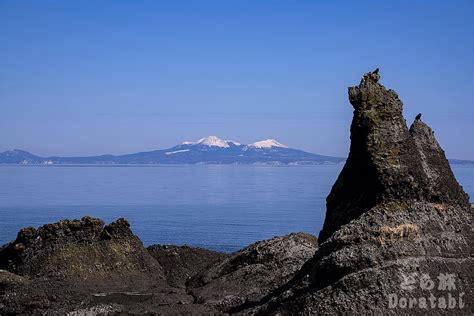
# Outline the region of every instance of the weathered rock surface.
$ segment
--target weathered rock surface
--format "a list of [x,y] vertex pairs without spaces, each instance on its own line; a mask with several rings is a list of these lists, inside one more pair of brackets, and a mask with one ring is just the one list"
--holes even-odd
[[37,229],[30,227],[20,230],[15,241],[7,245],[0,250],[0,269],[4,269],[23,276],[36,277],[50,277],[74,279],[81,281],[100,281],[104,279],[118,278],[122,282],[124,278],[130,277],[134,279],[141,277],[148,279],[148,274],[153,274],[158,279],[165,280],[165,276],[158,262],[152,258],[141,242],[130,230],[130,226],[126,220],[120,219],[106,226],[102,220],[85,217],[80,220],[63,220],[53,224],[44,225]]
[[[0,248],[0,269],[8,270],[0,275],[0,313],[42,313],[48,311],[63,313],[81,309],[87,309],[99,304],[116,307],[121,311],[140,312],[147,311],[152,303],[158,306],[187,302],[192,303],[194,299],[183,290],[173,288],[168,285],[163,271],[159,263],[149,254],[140,241],[131,231],[128,222],[122,218],[106,226],[101,220],[88,217],[78,220],[65,220],[52,224],[45,225],[37,229],[31,227],[20,230],[16,240]],[[143,304],[144,299],[150,304]]]
[[[417,119],[408,130],[402,115],[402,103],[394,91],[385,89],[379,82],[379,76],[376,72],[365,74],[359,86],[349,88],[349,99],[354,108],[354,116],[351,128],[351,145],[349,157],[327,199],[327,213],[323,229],[320,235],[320,248],[295,278],[252,307],[243,305],[235,310],[251,313],[272,314],[316,314],[369,313],[382,314],[419,313],[442,314],[447,312],[461,314],[472,314],[473,309],[472,274],[473,261],[472,254],[472,212],[467,195],[455,180],[448,163],[430,128],[424,123]],[[452,282],[447,287],[443,279],[450,278]],[[435,297],[435,307],[431,305],[430,297]],[[448,307],[449,294],[452,298]]]
[[468,202],[468,197],[457,182],[452,173],[443,151],[438,144],[430,128],[418,119],[409,130],[402,114],[402,103],[395,91],[387,89],[379,83],[379,74],[367,73],[362,79],[359,85],[349,88],[349,100],[354,108],[354,115],[351,127],[351,143],[350,152],[345,165],[327,198],[327,210],[325,222],[319,237],[320,242],[324,241],[341,226],[351,221],[382,201],[419,200],[436,203],[458,204],[463,208]]
[[186,287],[186,282],[192,277],[210,268],[214,264],[230,256],[224,253],[212,251],[201,248],[195,248],[187,246],[159,245],[154,245],[147,248],[149,252],[160,264],[165,272],[166,278],[169,284],[175,287],[184,288]]
[[29,227],[21,230],[15,240],[0,249],[0,314],[19,313],[37,314],[52,313],[75,315],[107,313],[145,313],[174,314],[179,313],[216,314],[236,304],[224,303],[227,293],[233,294],[233,300],[239,304],[253,298],[259,299],[287,281],[315,251],[316,238],[306,234],[294,234],[258,243],[232,255],[184,246],[150,246],[147,250],[132,232],[127,221],[122,218],[106,226],[100,219],[85,217],[80,220],[65,220],[52,224],[45,225],[37,229]]
[[244,303],[258,302],[265,296],[292,278],[305,262],[313,256],[317,248],[317,237],[304,233],[295,233],[287,236],[277,237],[255,243],[235,253],[229,257],[212,266],[207,270],[191,279],[188,285],[189,292],[201,303],[214,306],[220,310],[227,311],[234,307]]

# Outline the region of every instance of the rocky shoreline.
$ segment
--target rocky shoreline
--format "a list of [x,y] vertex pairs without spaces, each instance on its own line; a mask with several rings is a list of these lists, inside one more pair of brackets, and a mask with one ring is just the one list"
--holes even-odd
[[0,249],[0,314],[35,313],[70,313],[75,314],[108,312],[127,313],[167,313],[182,312],[205,313],[221,313],[247,302],[257,302],[289,280],[302,265],[313,256],[317,248],[317,238],[303,232],[258,242],[232,254],[228,254],[187,246],[155,245],[145,248],[139,239],[131,232],[129,223],[122,218],[106,226],[100,219],[85,217],[79,220],[65,220],[36,229],[31,227],[22,229],[15,240]]
[[364,313],[387,314],[473,314],[473,293],[472,208],[468,196],[455,179],[448,162],[430,127],[417,117],[409,129],[402,114],[403,105],[397,94],[381,85],[378,70],[364,75],[359,85],[349,88],[349,100],[355,110],[351,128],[351,146],[349,156],[327,199],[326,219],[319,238],[305,233],[297,233],[258,242],[232,254],[226,254],[198,248],[156,245],[145,248],[124,218],[107,225],[99,219],[85,217],[79,220],[66,220],[36,228],[23,228],[14,241],[0,248],[0,314],[67,314],[71,315],[129,313],[180,314],[219,314],[223,313],[273,315],[344,314]]

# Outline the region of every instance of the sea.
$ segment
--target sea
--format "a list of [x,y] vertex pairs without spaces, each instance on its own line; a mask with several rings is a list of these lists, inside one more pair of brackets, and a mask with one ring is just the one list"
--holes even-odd
[[[60,220],[80,218],[87,215],[102,218],[106,223],[125,217],[130,223],[133,231],[145,245],[160,244],[189,245],[227,252],[232,252],[257,241],[294,232],[305,232],[317,235],[322,227],[325,215],[325,200],[343,165],[330,165],[302,166],[224,165],[153,165],[93,166],[89,165],[71,166],[20,166],[0,165],[0,246],[14,239],[21,228],[29,226],[35,227]],[[466,192],[474,197],[474,165],[453,165],[453,171]]]

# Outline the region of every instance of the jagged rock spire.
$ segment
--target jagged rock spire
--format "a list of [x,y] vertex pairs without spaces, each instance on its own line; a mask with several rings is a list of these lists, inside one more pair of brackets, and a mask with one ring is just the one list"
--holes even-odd
[[428,191],[430,195],[430,200],[434,202],[457,204],[464,206],[469,207],[469,196],[463,190],[456,180],[444,152],[437,141],[431,128],[419,118],[414,121],[409,130],[411,136],[415,143],[420,159],[422,170],[428,181]]
[[325,222],[319,237],[321,242],[325,240],[342,225],[347,223],[383,200],[419,200],[460,204],[464,207],[469,207],[468,198],[455,179],[442,150],[436,141],[431,130],[418,119],[409,131],[402,114],[403,104],[395,91],[386,88],[379,83],[380,77],[378,71],[366,73],[358,86],[349,88],[349,100],[354,108],[354,115],[351,127],[351,143],[349,156],[343,169],[327,198],[327,210]]
[[[406,299],[444,296],[447,292],[435,286],[429,291],[419,283],[424,278],[436,278],[442,274],[456,277],[456,288],[449,293],[454,297],[465,297],[465,303],[460,303],[451,312],[457,314],[472,314],[472,272],[473,260],[470,242],[473,238],[472,223],[472,213],[467,196],[454,178],[444,153],[434,137],[432,130],[418,118],[408,130],[402,114],[402,103],[394,91],[385,89],[379,82],[379,72],[366,73],[358,86],[349,88],[349,99],[354,109],[354,116],[351,127],[351,145],[348,159],[327,199],[327,211],[324,226],[319,237],[319,247],[313,258],[304,264],[297,276],[266,299],[263,304],[252,310],[267,315],[345,314],[358,312],[364,314],[412,314],[427,313],[425,309],[417,307],[409,310],[402,305],[392,306],[389,299],[394,295]],[[408,292],[402,285],[408,275],[416,279],[417,285]],[[446,309],[428,310],[429,314],[444,314]]]

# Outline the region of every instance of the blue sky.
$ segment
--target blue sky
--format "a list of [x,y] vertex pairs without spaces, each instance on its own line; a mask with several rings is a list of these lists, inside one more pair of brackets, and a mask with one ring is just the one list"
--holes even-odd
[[405,115],[409,124],[418,112],[423,112],[423,118],[435,130],[438,140],[451,158],[474,159],[474,112],[473,101],[474,73],[474,1],[10,1],[0,0],[0,147],[0,151],[17,148],[43,155],[83,155],[107,153],[118,154],[169,147],[186,140],[195,140],[209,134],[246,143],[272,137],[290,146],[321,154],[346,156],[349,146],[349,127],[353,110],[347,100],[347,87],[358,83],[364,72],[380,67],[383,85],[397,91],[404,103]]

